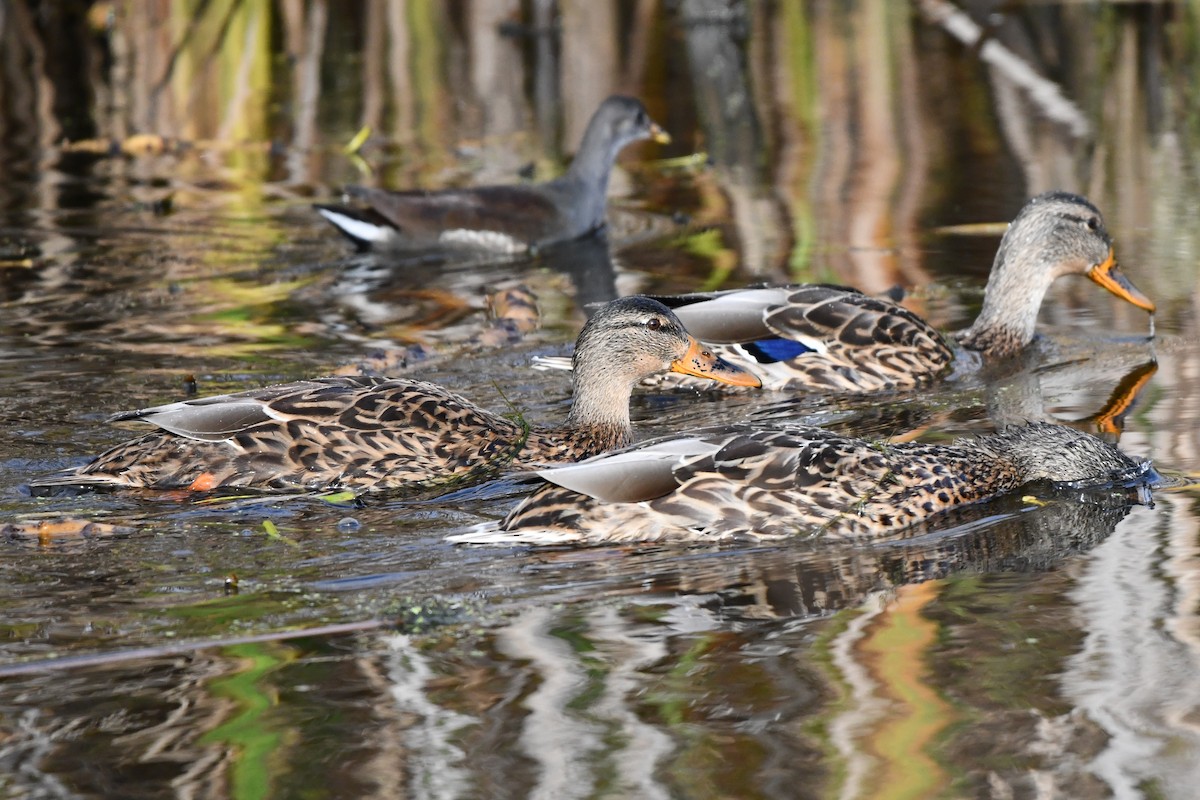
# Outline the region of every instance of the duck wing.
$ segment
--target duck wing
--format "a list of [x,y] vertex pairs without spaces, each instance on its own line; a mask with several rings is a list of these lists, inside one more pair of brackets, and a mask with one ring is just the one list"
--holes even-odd
[[347,187],[347,193],[361,203],[362,207],[329,205],[317,206],[317,210],[346,235],[361,245],[400,247],[465,247],[512,253],[522,252],[530,246],[575,237],[587,232],[571,224],[570,203],[560,199],[561,187],[553,182],[548,184],[506,185],[437,191],[392,191],[360,187]]
[[607,503],[639,502],[660,497],[676,489],[680,485],[674,471],[682,459],[711,452],[717,445],[702,438],[685,437],[666,439],[603,455],[580,462],[556,466],[538,471],[538,475],[550,483]]
[[[148,423],[178,436],[201,441],[223,441],[261,424],[273,421],[284,423],[301,417],[339,419],[364,389],[376,389],[390,383],[384,379],[346,376],[315,379],[277,385],[235,394],[215,395],[119,413],[109,417],[108,422],[138,421]],[[392,383],[412,384],[412,380]]]
[[[915,389],[928,384],[948,368],[953,354],[941,335],[926,322],[902,306],[843,286],[815,284],[745,289],[660,299],[672,306],[687,328],[704,342],[713,344],[722,357],[747,368],[763,379],[764,388],[852,394]],[[663,376],[662,383],[678,384],[677,376]]]
[[672,497],[681,484],[674,473],[682,460],[711,452],[716,445],[700,435],[650,441],[574,463],[542,469],[535,473],[547,482],[512,511],[502,523],[484,523],[467,532],[446,537],[451,541],[469,544],[530,544],[603,543],[652,540],[668,536],[654,533],[647,527],[653,524],[653,513],[640,518],[627,512],[629,508],[650,510],[646,501]]
[[296,382],[248,392],[184,401],[116,415],[115,421],[144,421],[160,429],[115,447],[73,473],[36,481],[36,486],[106,484],[160,488],[239,486],[266,488],[377,488],[446,481],[477,471],[507,467],[526,444],[522,427],[434,384],[408,380],[346,376]]
[[762,287],[705,293],[699,293],[655,298],[674,310],[689,332],[704,342],[715,344],[743,343],[779,334],[765,322],[768,313],[787,304],[796,287]]
[[928,384],[949,366],[953,356],[943,337],[925,321],[900,305],[843,287],[818,285],[799,287],[789,296],[786,303],[765,311],[764,323],[782,338],[803,344],[810,352],[783,361],[782,371],[791,373],[789,379],[816,390],[854,393],[914,389]]

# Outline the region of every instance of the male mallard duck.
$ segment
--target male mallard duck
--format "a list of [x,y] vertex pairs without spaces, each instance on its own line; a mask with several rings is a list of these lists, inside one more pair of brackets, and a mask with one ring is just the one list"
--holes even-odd
[[604,228],[608,179],[618,153],[629,143],[650,138],[662,143],[670,142],[670,136],[650,119],[640,100],[616,95],[606,99],[591,118],[578,151],[565,176],[540,184],[487,186],[439,191],[394,191],[348,186],[347,193],[361,201],[364,206],[315,205],[316,210],[362,248],[420,249],[434,247],[468,247],[505,252],[520,252],[532,247],[579,238]]
[[486,529],[450,538],[473,543],[597,544],[635,541],[769,539],[800,535],[844,541],[896,533],[952,508],[993,498],[1036,480],[1084,485],[1122,482],[1147,484],[1156,477],[1147,463],[1137,463],[1106,442],[1071,428],[1036,422],[994,434],[963,439],[950,445],[872,443],[797,424],[773,427],[740,425],[648,442],[578,463],[538,471],[547,483],[527,498],[495,529]]
[[[901,306],[842,286],[803,285],[747,289],[657,298],[673,308],[690,331],[730,361],[755,372],[767,389],[802,388],[820,392],[855,393],[915,389],[929,384],[949,368],[954,353],[943,337],[927,322]],[[1062,192],[1050,192],[1031,199],[1007,229],[995,258],[980,315],[971,327],[954,335],[961,346],[991,359],[1016,355],[1033,340],[1038,311],[1049,286],[1062,275],[1081,274],[1135,306],[1153,313],[1155,306],[1118,269],[1113,247],[1099,211],[1085,198]],[[567,367],[563,360],[539,359],[542,366]]]
[[574,403],[563,426],[533,429],[484,409],[435,384],[410,380],[338,377],[296,382],[242,393],[179,402],[116,415],[113,419],[147,421],[161,429],[120,445],[70,473],[35,482],[33,486],[104,484],[156,488],[188,487],[199,490],[228,486],[268,488],[383,488],[460,478],[501,468],[522,467],[581,459],[631,441],[629,401],[634,385],[657,370],[670,369],[747,386],[757,385],[757,379],[704,351],[668,308],[648,298],[628,297],[606,304],[584,327],[576,342]]

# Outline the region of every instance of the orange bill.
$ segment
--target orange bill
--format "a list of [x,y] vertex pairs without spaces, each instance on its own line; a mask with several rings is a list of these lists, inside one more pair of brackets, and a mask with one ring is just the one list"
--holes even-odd
[[650,127],[651,137],[655,142],[662,144],[669,144],[671,141],[671,135],[656,123],[651,123]]
[[689,336],[689,347],[685,355],[671,363],[671,371],[702,378],[706,378],[735,386],[761,387],[761,381],[751,373],[718,357],[693,337]]
[[1088,278],[1111,293],[1144,310],[1154,313],[1156,307],[1154,303],[1128,280],[1120,271],[1117,264],[1114,251],[1110,248],[1107,258],[1101,263],[1089,269],[1087,273]]

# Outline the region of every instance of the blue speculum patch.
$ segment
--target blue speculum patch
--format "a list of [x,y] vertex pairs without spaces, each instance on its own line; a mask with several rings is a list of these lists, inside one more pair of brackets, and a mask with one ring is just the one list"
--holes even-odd
[[744,345],[745,350],[750,354],[760,363],[770,363],[789,360],[812,350],[812,349],[796,341],[782,338],[773,338],[754,341]]

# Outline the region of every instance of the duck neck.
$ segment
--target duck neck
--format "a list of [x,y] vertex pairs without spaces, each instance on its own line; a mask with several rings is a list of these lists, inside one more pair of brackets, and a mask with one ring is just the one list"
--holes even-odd
[[1024,269],[1024,262],[1011,261],[1013,252],[1031,253],[1023,259],[1038,259],[1037,243],[1013,241],[1020,238],[1010,229],[998,250],[985,291],[984,301],[979,316],[969,328],[955,335],[961,345],[989,356],[1004,357],[1014,355],[1030,343],[1034,337],[1038,313],[1044,297],[1055,277],[1054,272],[1032,262]]
[[594,118],[585,131],[581,144],[568,170],[568,175],[574,179],[607,189],[608,180],[613,164],[620,149],[619,142],[609,140],[605,132],[606,126],[599,120]]
[[609,447],[625,444],[632,440],[632,430],[629,409],[629,404],[633,387],[629,380],[592,365],[575,363],[574,371],[574,401],[565,423],[567,429],[591,431],[600,438],[611,439]]
[[582,196],[585,213],[598,224],[603,220],[610,176],[615,160],[620,148],[618,142],[608,141],[601,126],[594,120],[587,129],[579,149],[566,174],[564,179],[583,187]]

